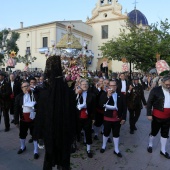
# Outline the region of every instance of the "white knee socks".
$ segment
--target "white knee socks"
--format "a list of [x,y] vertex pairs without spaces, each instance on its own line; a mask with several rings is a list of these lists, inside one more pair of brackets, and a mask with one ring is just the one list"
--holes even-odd
[[90,145],[87,144],[87,151],[90,151]]
[[103,142],[102,149],[105,149],[106,147],[106,145],[108,138],[107,136],[106,138],[103,134]]
[[162,138],[160,138],[161,146],[161,150],[165,155],[166,149],[167,138],[160,137]]
[[25,139],[20,139],[21,149],[23,150],[25,147]]
[[114,147],[114,151],[117,153],[119,153],[119,137],[117,138],[113,137]]
[[153,145],[153,141],[155,137],[151,135],[149,135],[149,147],[152,147]]
[[34,140],[33,142],[34,144],[34,154],[37,153],[38,153],[38,145],[37,141]]

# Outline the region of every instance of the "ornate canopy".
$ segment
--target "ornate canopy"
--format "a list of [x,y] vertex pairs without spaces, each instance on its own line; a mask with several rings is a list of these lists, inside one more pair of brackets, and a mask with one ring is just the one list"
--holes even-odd
[[65,48],[78,49],[82,49],[82,46],[79,41],[78,38],[77,38],[72,34],[67,34],[69,33],[65,34],[57,44],[56,47],[59,48]]

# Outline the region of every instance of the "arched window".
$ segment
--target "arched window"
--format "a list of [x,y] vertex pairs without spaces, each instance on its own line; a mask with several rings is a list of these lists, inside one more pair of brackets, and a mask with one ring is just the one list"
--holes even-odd
[[104,5],[104,0],[100,0],[101,7],[102,6]]
[[112,4],[112,0],[108,0],[108,4]]

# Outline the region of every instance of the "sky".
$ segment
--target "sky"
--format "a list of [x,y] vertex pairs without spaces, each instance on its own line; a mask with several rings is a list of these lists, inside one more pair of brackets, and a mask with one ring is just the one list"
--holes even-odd
[[[24,27],[55,21],[72,20],[81,20],[85,22],[87,17],[91,17],[91,11],[95,8],[95,4],[96,4],[98,0],[42,0],[0,0],[0,12],[1,10],[0,19],[0,30],[7,28],[15,29],[20,28],[20,22],[24,22]],[[136,5],[138,10],[139,10],[145,15],[148,20],[149,24],[159,22],[160,20],[164,21],[167,17],[170,23],[170,14],[169,10],[170,4],[170,0],[161,0],[163,1],[155,0],[136,0],[138,2]],[[135,0],[119,0],[117,1],[123,6],[122,13],[126,11],[129,12],[134,9],[134,4]]]

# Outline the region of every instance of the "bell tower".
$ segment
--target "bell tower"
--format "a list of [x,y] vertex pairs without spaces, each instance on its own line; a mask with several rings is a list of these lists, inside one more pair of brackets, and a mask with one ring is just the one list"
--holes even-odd
[[99,0],[100,6],[109,5],[113,4],[112,3],[112,0]]
[[122,18],[122,7],[118,2],[118,0],[98,0],[96,6],[92,11],[92,16],[93,17],[89,18],[87,22],[91,20],[92,18],[92,20],[98,16],[101,15],[105,15],[106,12],[107,14],[110,10],[111,12],[109,16],[111,17],[115,14],[121,16]]
[[[95,7],[92,11],[92,13],[91,17],[87,19],[86,24],[90,25],[92,29],[93,37],[92,41],[92,45],[94,53],[93,68],[101,69],[100,68],[101,63],[103,63],[104,57],[100,50],[99,51],[99,46],[102,46],[103,43],[105,43],[110,40],[117,37],[120,33],[120,29],[127,24],[126,23],[127,17],[127,13],[122,14],[122,6],[123,5],[119,4],[118,0],[96,0],[96,2],[97,2]],[[112,70],[113,64],[110,60],[109,64],[109,68],[111,68]],[[114,66],[117,67],[118,64],[118,66],[121,65],[117,63],[115,64],[114,62]]]

